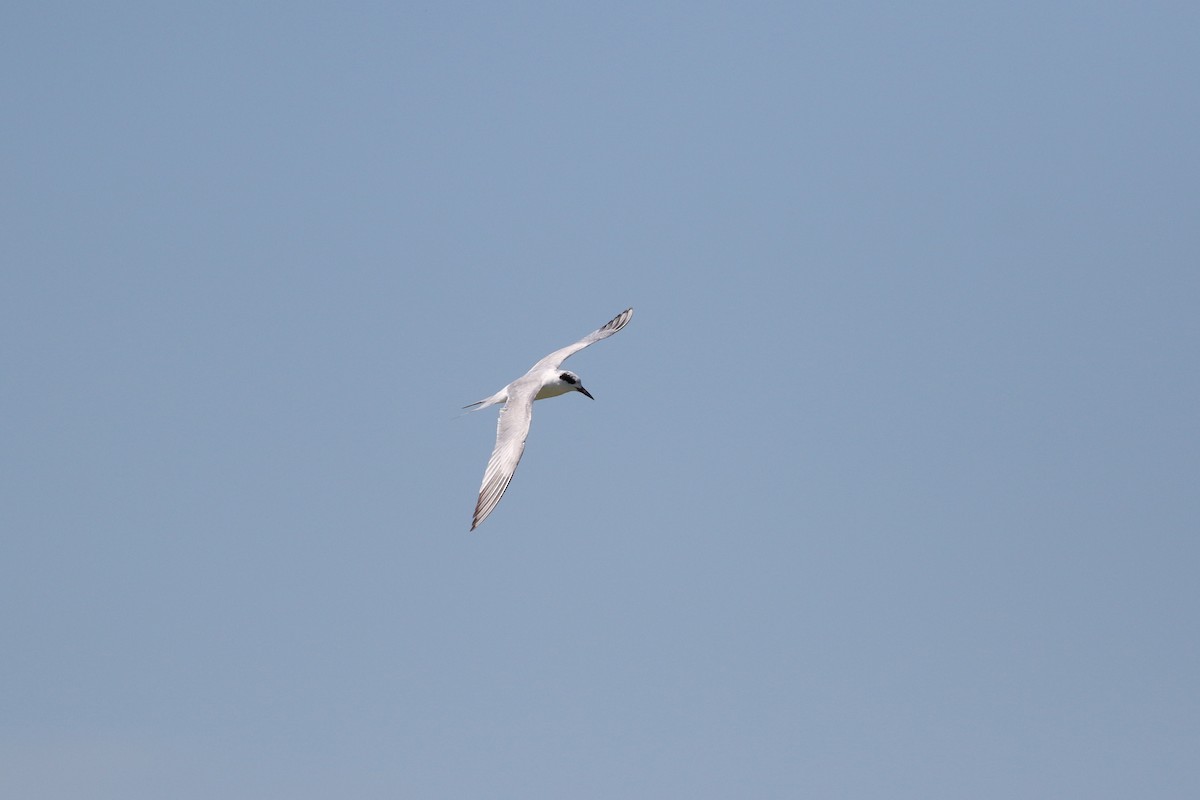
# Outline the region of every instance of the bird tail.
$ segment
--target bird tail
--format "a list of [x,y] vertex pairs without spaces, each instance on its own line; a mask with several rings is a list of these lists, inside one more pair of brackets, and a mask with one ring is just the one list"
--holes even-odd
[[507,386],[505,388],[493,395],[476,402],[463,407],[465,409],[472,411],[476,411],[498,403],[507,402]]

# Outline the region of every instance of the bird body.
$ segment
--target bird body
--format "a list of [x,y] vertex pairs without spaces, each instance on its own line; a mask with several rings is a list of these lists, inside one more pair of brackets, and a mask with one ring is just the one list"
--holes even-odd
[[511,481],[523,452],[531,421],[533,401],[579,392],[594,400],[575,373],[561,369],[561,363],[578,351],[617,332],[629,322],[633,311],[630,307],[602,327],[582,339],[539,360],[529,371],[494,394],[465,408],[479,410],[500,403],[504,404],[499,414],[496,444],[486,467],[471,527],[473,531],[495,508]]

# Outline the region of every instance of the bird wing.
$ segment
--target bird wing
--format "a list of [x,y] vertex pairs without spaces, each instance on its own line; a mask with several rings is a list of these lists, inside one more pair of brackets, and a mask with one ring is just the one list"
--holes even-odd
[[510,388],[508,400],[500,412],[497,427],[496,444],[486,467],[472,523],[471,530],[475,529],[494,509],[508,487],[523,453],[531,422],[532,404],[538,387],[530,386],[514,387]]
[[542,359],[534,365],[529,372],[533,372],[546,368],[556,368],[570,356],[594,343],[607,338],[623,328],[631,319],[633,312],[633,308],[628,308],[615,317],[602,327],[570,345],[555,351]]

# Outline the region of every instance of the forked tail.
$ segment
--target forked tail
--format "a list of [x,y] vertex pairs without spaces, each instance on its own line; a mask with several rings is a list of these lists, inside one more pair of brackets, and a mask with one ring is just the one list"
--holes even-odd
[[493,395],[476,402],[463,407],[463,409],[470,411],[476,411],[498,403],[506,402],[508,398],[507,395],[507,386],[505,388]]

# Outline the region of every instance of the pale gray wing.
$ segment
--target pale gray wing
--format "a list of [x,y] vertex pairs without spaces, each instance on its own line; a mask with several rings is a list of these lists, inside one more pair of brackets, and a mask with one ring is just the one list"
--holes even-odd
[[486,468],[475,510],[471,530],[475,529],[495,508],[508,486],[522,456],[531,422],[532,403],[535,387],[514,387],[510,389],[508,401],[499,413],[496,443]]
[[571,345],[560,349],[544,357],[532,367],[530,372],[544,368],[556,368],[570,356],[594,343],[609,337],[623,328],[631,319],[633,312],[633,308],[628,308],[612,319],[604,326]]

